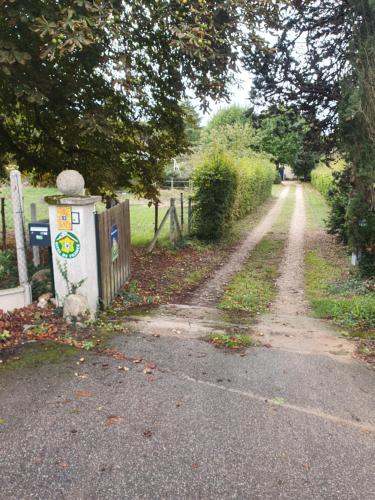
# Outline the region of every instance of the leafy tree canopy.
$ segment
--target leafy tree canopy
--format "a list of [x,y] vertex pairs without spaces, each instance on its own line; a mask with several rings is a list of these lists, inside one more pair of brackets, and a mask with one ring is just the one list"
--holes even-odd
[[278,9],[272,1],[212,0],[132,0],[125,2],[118,0],[0,0],[0,153],[4,159],[9,153],[15,158],[21,170],[33,170],[41,174],[48,172],[57,173],[66,167],[81,170],[92,190],[132,185],[133,189],[150,197],[156,196],[155,184],[161,177],[164,164],[187,146],[181,102],[186,86],[207,106],[208,99],[225,98],[242,42],[244,26],[251,45],[262,47],[262,40],[257,33],[265,14],[271,18]]
[[272,155],[276,163],[286,164],[289,165],[297,176],[307,178],[319,159],[321,145],[318,127],[314,127],[314,123],[310,123],[294,108],[290,108],[271,106],[268,110],[260,114],[257,119],[259,148]]
[[208,123],[206,127],[207,130],[217,129],[224,126],[238,124],[242,124],[246,123],[247,119],[246,114],[247,108],[236,105],[232,105],[222,109],[215,113]]
[[[277,20],[273,17],[265,21],[266,26],[273,30],[274,38],[262,50],[249,44],[244,49],[246,67],[257,74],[253,96],[260,102],[275,102],[297,107],[302,114],[319,127],[328,153],[338,146],[347,161],[350,172],[344,179],[349,179],[350,185],[345,195],[348,202],[344,217],[340,219],[345,227],[336,232],[345,232],[347,240],[352,250],[362,255],[362,262],[367,271],[375,273],[375,170],[374,166],[375,148],[375,2],[371,0],[293,0],[280,6]],[[338,183],[338,189],[342,189],[342,183]]]

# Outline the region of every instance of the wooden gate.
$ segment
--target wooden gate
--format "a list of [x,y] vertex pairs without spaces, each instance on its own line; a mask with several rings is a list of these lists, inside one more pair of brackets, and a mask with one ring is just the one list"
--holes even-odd
[[99,291],[103,306],[108,306],[124,283],[127,281],[130,276],[131,245],[130,240],[130,220],[129,201],[127,200],[100,214],[96,214],[97,249],[98,257]]

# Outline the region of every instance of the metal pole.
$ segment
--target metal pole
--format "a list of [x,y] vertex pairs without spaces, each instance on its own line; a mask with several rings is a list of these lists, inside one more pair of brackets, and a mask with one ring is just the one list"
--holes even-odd
[[155,210],[154,227],[154,233],[155,235],[158,229],[158,203],[155,203]]
[[14,228],[16,243],[17,257],[19,280],[21,286],[28,286],[28,276],[26,256],[24,235],[23,216],[22,193],[21,176],[19,171],[13,170],[10,174],[10,179],[11,195],[13,208],[14,224]]
[[190,236],[191,232],[191,228],[192,210],[192,197],[189,197],[188,200],[188,233]]
[[171,243],[174,244],[175,242],[175,225],[174,216],[175,204],[175,200],[176,199],[172,198],[170,200],[170,223],[169,238]]
[[[33,257],[33,263],[35,267],[39,267],[40,265],[40,254],[39,247],[35,246],[32,247]],[[36,222],[37,218],[37,213],[36,204],[31,202],[30,207],[30,218],[31,222]]]
[[5,209],[5,198],[1,198],[1,206],[2,226],[2,247],[4,251],[6,248],[6,228]]

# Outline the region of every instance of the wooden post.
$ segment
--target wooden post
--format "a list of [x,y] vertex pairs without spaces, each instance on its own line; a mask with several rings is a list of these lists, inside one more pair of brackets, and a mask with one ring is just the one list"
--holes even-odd
[[[40,252],[39,247],[35,246],[32,247],[33,257],[33,263],[35,267],[39,267],[40,265]],[[31,203],[30,206],[30,218],[31,222],[36,222],[37,218],[37,214],[36,205],[35,203]]]
[[162,221],[154,237],[147,250],[148,253],[152,252],[152,251],[154,248],[158,238],[159,237],[164,226],[167,220],[171,210],[169,208],[164,216]]
[[182,191],[180,194],[180,203],[181,211],[180,215],[181,225],[181,229],[183,232],[184,220],[184,207],[183,205],[184,201],[184,196]]
[[154,235],[155,235],[158,229],[158,203],[156,202],[154,206],[155,207],[154,222]]
[[189,236],[191,234],[191,230],[192,214],[192,198],[193,197],[189,196],[188,201],[188,232]]
[[5,250],[7,245],[6,244],[6,228],[5,209],[5,198],[1,198],[1,207],[2,227],[2,246],[3,250]]
[[170,241],[174,246],[175,242],[175,200],[176,199],[172,198],[170,200],[170,220],[169,237]]

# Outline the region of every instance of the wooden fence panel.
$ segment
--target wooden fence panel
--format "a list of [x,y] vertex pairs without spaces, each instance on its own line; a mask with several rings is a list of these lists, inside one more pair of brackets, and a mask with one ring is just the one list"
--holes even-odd
[[96,216],[98,246],[98,262],[100,293],[101,299],[104,306],[108,306],[120,289],[130,276],[131,253],[130,236],[130,218],[129,201],[127,200]]

